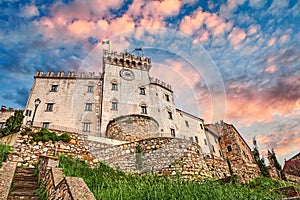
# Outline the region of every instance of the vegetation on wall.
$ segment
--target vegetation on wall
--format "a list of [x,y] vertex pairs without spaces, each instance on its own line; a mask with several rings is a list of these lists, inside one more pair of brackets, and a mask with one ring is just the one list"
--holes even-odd
[[47,142],[51,140],[54,144],[57,141],[69,142],[71,139],[71,137],[66,133],[60,134],[62,135],[57,135],[57,133],[56,132],[52,132],[48,130],[45,128],[41,128],[41,130],[40,131],[35,133],[31,132],[31,130],[26,129],[20,133],[22,134],[20,135],[25,135],[30,134],[28,135],[32,136],[32,140],[30,140],[31,143],[36,142],[41,142],[39,141],[46,142]]
[[3,144],[0,144],[0,167],[2,166],[2,162],[5,162],[7,157],[7,155],[11,149],[12,148],[8,146]]
[[0,137],[2,137],[10,134],[15,133],[19,131],[22,124],[23,118],[24,118],[22,110],[18,110],[16,111],[15,111],[14,115],[9,117],[6,121],[5,128],[1,129],[0,130]]
[[258,149],[257,142],[254,136],[253,141],[254,148],[253,153],[253,155],[255,160],[257,164],[260,169],[261,173],[262,176],[266,177],[270,177],[270,174],[265,164],[264,159],[265,158],[260,158],[259,150]]
[[60,167],[62,167],[65,175],[68,176],[82,177],[94,195],[96,199],[149,199],[184,199],[188,200],[193,199],[216,199],[220,200],[237,199],[282,199],[281,195],[272,191],[272,189],[280,187],[281,182],[267,178],[259,178],[247,184],[223,184],[219,182],[207,180],[199,181],[187,181],[179,179],[180,178],[159,177],[152,175],[138,175],[126,174],[120,171],[116,171],[104,164],[100,163],[98,167],[91,168],[83,161],[73,159],[69,157],[63,156],[60,159]]

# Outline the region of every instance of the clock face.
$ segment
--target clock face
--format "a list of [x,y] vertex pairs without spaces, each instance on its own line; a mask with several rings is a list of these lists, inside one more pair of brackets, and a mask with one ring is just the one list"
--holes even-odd
[[122,69],[120,72],[120,76],[124,79],[130,81],[134,79],[134,75],[133,71],[132,71],[128,69]]

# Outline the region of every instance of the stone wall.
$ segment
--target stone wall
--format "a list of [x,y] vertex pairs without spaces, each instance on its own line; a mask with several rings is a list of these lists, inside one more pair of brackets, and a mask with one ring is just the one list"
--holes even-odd
[[[14,161],[18,163],[18,166],[24,166],[24,167],[28,166],[33,167],[33,164],[37,163],[39,155],[55,155],[64,154],[71,155],[77,158],[86,160],[90,165],[98,164],[98,162],[89,152],[84,142],[78,134],[68,133],[71,138],[70,142],[56,141],[54,144],[51,140],[48,142],[30,142],[33,136],[25,135],[23,136],[19,133],[14,146],[14,151],[9,153],[8,157],[8,161]],[[39,129],[35,129],[34,132],[35,132]],[[57,133],[60,134],[62,133]]]
[[7,199],[7,198],[9,194],[11,184],[13,180],[14,174],[17,164],[14,162],[4,162],[3,164],[2,162],[2,167],[0,169],[0,199],[2,200]]
[[46,156],[40,156],[39,161],[39,179],[40,183],[46,187],[47,193],[47,200],[58,200],[56,199],[64,200],[70,200],[68,199],[77,200],[91,200],[95,199],[94,195],[91,192],[82,178],[74,177],[64,177],[63,172],[61,168],[57,168],[59,161],[59,159]]
[[124,116],[113,119],[115,120],[110,121],[107,127],[106,136],[109,138],[125,141],[135,141],[148,138],[151,137],[156,137],[160,136],[159,131],[159,126],[157,121],[152,118],[148,116],[138,115],[127,115],[129,116]]
[[12,133],[14,134],[10,134],[6,136],[0,138],[0,143],[10,146],[14,146],[16,140],[18,136],[18,133]]
[[186,140],[177,138],[172,138],[162,137],[160,138],[155,138],[133,142],[95,151],[92,152],[98,159],[104,162],[114,168],[119,169],[126,172],[141,173],[157,171],[163,168],[163,166],[168,165],[173,162],[178,158],[182,157],[185,152],[192,151],[196,152],[200,154],[202,153],[200,146],[195,143],[191,143]]
[[285,174],[286,177],[288,181],[298,183],[296,184],[300,184],[300,177],[298,176],[291,175],[289,174]]

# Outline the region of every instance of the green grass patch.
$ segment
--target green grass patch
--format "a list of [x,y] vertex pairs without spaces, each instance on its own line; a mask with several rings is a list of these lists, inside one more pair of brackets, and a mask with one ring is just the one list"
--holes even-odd
[[0,144],[0,167],[2,166],[2,162],[5,162],[8,154],[9,152],[10,150],[11,152],[11,147],[3,144]]
[[248,184],[222,184],[216,181],[207,180],[199,181],[186,181],[178,178],[160,177],[152,175],[127,175],[122,172],[114,170],[101,162],[97,168],[91,168],[83,161],[73,159],[69,157],[63,156],[60,159],[60,165],[64,170],[64,175],[69,176],[82,177],[85,181],[92,192],[97,199],[149,199],[181,199],[185,200],[196,199],[216,199],[220,200],[237,199],[279,199],[283,197],[271,190],[275,188],[281,187],[280,182],[267,178],[259,178]]

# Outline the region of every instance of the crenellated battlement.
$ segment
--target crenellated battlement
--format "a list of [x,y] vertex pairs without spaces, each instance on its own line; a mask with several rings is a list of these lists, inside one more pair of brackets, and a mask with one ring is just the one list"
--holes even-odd
[[104,50],[103,55],[103,62],[106,64],[116,65],[118,66],[136,69],[142,70],[149,71],[151,67],[151,58],[146,57],[144,58],[143,58],[140,56],[135,57],[134,54],[122,53],[118,54],[115,50],[115,52],[109,52],[106,50]]
[[37,71],[35,77],[36,78],[45,78],[49,77],[54,78],[93,78],[98,79],[102,77],[102,73],[99,73],[99,75],[95,75],[95,72],[91,72],[87,73],[83,72],[80,72],[77,74],[76,75],[74,71],[68,71],[70,72],[66,73],[63,71],[59,72],[56,74],[53,72],[49,72],[45,73],[42,71]]
[[150,83],[158,85],[163,87],[164,88],[168,89],[168,90],[172,91],[172,89],[171,85],[168,84],[156,78],[150,77]]

